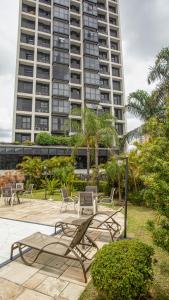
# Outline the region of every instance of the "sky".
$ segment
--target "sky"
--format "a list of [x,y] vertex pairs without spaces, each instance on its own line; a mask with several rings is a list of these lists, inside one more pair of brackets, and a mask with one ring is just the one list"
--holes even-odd
[[[120,0],[121,22],[124,67],[125,89],[125,94],[126,102],[129,93],[139,89],[145,89],[151,92],[151,88],[147,83],[147,76],[149,71],[149,67],[153,64],[156,54],[164,47],[169,46],[169,0]],[[0,14],[0,34],[1,38],[0,45],[0,141],[11,142],[12,119],[14,95],[15,67],[16,63],[17,28],[18,26],[18,16],[19,0],[11,0],[9,6],[9,1],[4,0],[0,0],[1,7]],[[133,116],[127,116],[127,129],[130,130],[136,127],[140,124],[139,120],[132,117]]]

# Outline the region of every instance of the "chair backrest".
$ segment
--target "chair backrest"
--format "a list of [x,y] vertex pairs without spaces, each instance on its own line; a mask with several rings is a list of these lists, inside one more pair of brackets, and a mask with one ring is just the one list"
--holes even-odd
[[1,190],[2,196],[5,197],[9,198],[12,197],[12,187],[2,187]]
[[93,192],[80,192],[79,194],[80,198],[79,196],[80,201],[79,202],[80,206],[85,206],[83,207],[88,206],[93,206]]
[[16,183],[16,189],[24,189],[24,183]]
[[97,186],[86,186],[85,190],[86,192],[90,192],[97,193]]
[[90,216],[90,217],[84,220],[80,226],[79,226],[75,235],[71,242],[70,247],[73,248],[79,244],[84,236],[93,218],[93,216]]
[[27,192],[28,191],[30,193],[32,193],[34,185],[35,184],[29,184]]
[[61,189],[61,193],[62,195],[63,201],[69,198],[69,193],[68,189]]

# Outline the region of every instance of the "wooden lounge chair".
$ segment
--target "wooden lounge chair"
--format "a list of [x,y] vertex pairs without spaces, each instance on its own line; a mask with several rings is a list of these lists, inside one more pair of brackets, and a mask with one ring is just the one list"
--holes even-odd
[[[72,238],[68,239],[58,238],[54,236],[50,236],[37,232],[28,237],[14,243],[11,248],[11,255],[10,259],[13,260],[13,251],[18,248],[20,255],[24,263],[28,265],[32,265],[38,258],[40,254],[45,253],[58,256],[65,258],[74,260],[79,262],[82,268],[84,276],[85,282],[87,282],[86,274],[92,262],[92,258],[88,258],[87,255],[88,251],[93,247],[97,249],[99,248],[97,246],[91,238],[86,235],[86,232],[91,222],[92,218],[91,217],[84,220],[81,225],[77,228],[76,232]],[[24,247],[37,250],[38,252],[32,262],[28,261],[27,260],[24,255],[23,251]]]
[[[121,226],[114,218],[116,215],[122,211],[123,207],[121,207],[117,210],[112,212],[113,211],[109,211],[101,212],[97,213],[92,216],[92,220],[90,224],[89,229],[91,229],[110,232],[109,233],[112,241],[117,237],[117,234],[119,236],[121,232]],[[62,221],[55,224],[55,234],[57,230],[59,227],[63,231],[63,235],[69,236],[73,236],[74,234],[74,228],[78,227],[81,223],[82,222],[84,217],[82,218],[69,217]],[[100,220],[99,218],[100,215]]]

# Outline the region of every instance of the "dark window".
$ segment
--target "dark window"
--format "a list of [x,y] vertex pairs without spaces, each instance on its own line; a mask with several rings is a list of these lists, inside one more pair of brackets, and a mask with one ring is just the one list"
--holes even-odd
[[71,39],[80,40],[80,33],[79,33],[75,31],[71,31]]
[[90,17],[85,15],[84,18],[84,26],[90,27],[96,29],[98,28],[98,22],[96,18]]
[[98,17],[98,19],[102,21],[106,21],[106,16],[104,14],[100,14],[99,12]]
[[71,88],[71,98],[74,99],[80,99],[81,97],[81,90],[76,88]]
[[118,134],[121,135],[123,135],[123,124],[117,123],[116,122],[115,127],[116,129]]
[[120,77],[120,69],[118,68],[114,68],[113,66],[112,71],[112,76]]
[[107,33],[107,29],[106,26],[98,26],[98,31],[99,33],[103,33],[103,34]]
[[119,56],[114,54],[111,55],[112,62],[117,63],[119,63]]
[[46,84],[37,83],[36,88],[36,94],[41,95],[43,95],[48,96],[49,94],[49,86],[50,85]]
[[68,114],[70,110],[70,105],[68,100],[58,99],[53,99],[52,106],[52,112],[55,113],[64,113]]
[[58,64],[54,64],[53,67],[53,79],[61,81],[69,81],[70,76],[69,71],[69,66],[67,65]]
[[80,25],[80,20],[75,18],[71,17],[70,21],[71,25],[79,27]]
[[67,124],[66,124],[68,120],[67,118],[61,117],[52,117],[52,131],[55,132],[55,131],[64,132],[67,126]]
[[71,68],[80,69],[80,60],[79,60],[72,58],[71,61]]
[[110,12],[114,13],[118,13],[117,12],[116,6],[109,6],[109,8]]
[[21,59],[30,60],[34,60],[34,51],[25,49],[23,49],[21,47],[20,52],[20,57]]
[[71,82],[74,83],[79,84],[81,82],[80,77],[80,75],[75,73],[71,73]]
[[39,0],[39,2],[44,3],[48,5],[51,5],[51,0]]
[[19,75],[30,77],[33,77],[33,66],[23,65],[19,65]]
[[50,55],[46,53],[40,52],[38,50],[37,57],[37,61],[40,62],[46,63],[50,63]]
[[38,26],[38,30],[43,32],[50,33],[51,32],[51,28],[50,25],[44,24],[39,22]]
[[35,29],[35,22],[31,20],[22,18],[21,23],[21,27],[24,27],[30,29]]
[[74,4],[73,3],[70,7],[71,11],[77,13],[81,12],[80,11],[79,6],[78,6]]
[[21,143],[23,143],[25,141],[30,141],[31,139],[31,135],[29,134],[16,133],[15,136],[15,141],[17,141]]
[[100,81],[100,77],[99,74],[95,73],[87,72],[85,72],[85,84],[99,85]]
[[121,89],[121,82],[119,81],[113,81],[113,89],[116,90],[120,91]]
[[86,57],[85,56],[84,61],[85,68],[89,69],[98,70],[99,70],[99,63],[98,58]]
[[89,54],[95,56],[99,56],[99,50],[98,45],[93,44],[89,43],[85,43],[84,49],[86,54]]
[[118,37],[118,31],[116,30],[111,29],[110,31],[110,35],[113,37]]
[[53,95],[60,96],[69,97],[69,86],[68,84],[58,83],[53,83]]
[[89,100],[94,100],[99,101],[100,99],[100,91],[98,89],[86,87],[85,90],[85,98]]
[[111,49],[116,50],[118,50],[119,46],[118,47],[118,43],[114,42],[111,42]]
[[35,109],[36,112],[47,113],[49,112],[49,102],[48,101],[38,100],[37,98],[36,102]]
[[24,43],[30,44],[34,45],[34,36],[22,33],[21,34],[21,42]]
[[41,17],[50,19],[51,17],[51,15],[50,11],[42,9],[43,8],[39,8],[39,16]]
[[20,111],[32,111],[32,99],[18,98],[17,99],[17,110]]
[[41,37],[38,37],[38,46],[45,47],[46,48],[50,48],[50,41],[51,40],[47,39]]
[[69,7],[69,0],[54,0],[54,4],[57,4],[65,6],[65,7]]
[[110,18],[109,20],[110,24],[115,25],[117,25],[117,19],[115,18]]
[[100,37],[99,41],[99,45],[103,47],[107,47],[107,43],[106,39],[101,39]]
[[24,93],[28,93],[32,94],[33,84],[34,83],[30,82],[20,81],[19,79],[18,84],[18,92]]
[[100,73],[107,74],[109,74],[108,67],[107,65],[100,65]]
[[42,131],[48,131],[48,118],[42,117],[37,117],[36,115],[35,120],[35,130]]
[[80,54],[80,46],[75,45],[71,45],[71,52],[73,53]]
[[17,115],[16,118],[16,129],[25,129],[30,130],[31,128],[31,116],[29,116]]
[[100,86],[105,88],[109,88],[109,80],[104,78],[101,78],[100,81]]
[[114,100],[114,104],[117,105],[122,105],[121,99],[121,95],[114,94],[113,96]]
[[54,35],[54,47],[60,48],[63,49],[69,49],[69,39],[64,37],[65,38]]
[[115,116],[118,120],[122,120],[123,118],[123,113],[121,109],[114,109],[115,115]]
[[47,79],[51,78],[50,77],[49,69],[44,68],[40,67],[37,67],[37,78]]
[[62,20],[69,20],[69,10],[58,6],[54,6],[54,17],[58,18]]
[[99,51],[99,58],[103,60],[107,60],[108,59],[107,52],[101,51]]
[[97,16],[97,6],[94,4],[89,3],[85,2],[84,2],[83,6],[84,8],[84,12],[88,14],[90,14],[94,16]]
[[95,31],[93,31],[86,29],[84,31],[84,38],[87,40],[95,42],[98,42],[98,33]]
[[69,53],[67,52],[60,51],[54,50],[53,59],[54,62],[59,63],[65,64],[69,64]]
[[56,20],[54,20],[54,32],[56,32],[64,34],[69,35],[69,25],[70,24],[66,23]]
[[22,11],[28,13],[33,14],[31,15],[35,15],[35,7],[29,6],[31,5],[23,4],[22,7]]
[[105,93],[101,92],[101,102],[105,103],[109,103],[110,97],[109,98],[109,93]]

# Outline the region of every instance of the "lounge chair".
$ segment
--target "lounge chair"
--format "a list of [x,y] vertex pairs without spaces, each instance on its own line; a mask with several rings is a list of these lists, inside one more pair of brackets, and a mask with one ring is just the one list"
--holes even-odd
[[93,192],[80,192],[79,194],[78,211],[78,215],[79,217],[82,211],[83,214],[83,210],[86,209],[91,209],[93,210],[93,214],[97,213],[96,212],[96,202],[93,196]]
[[[91,238],[86,235],[86,232],[91,222],[92,218],[91,216],[83,221],[81,225],[77,228],[76,232],[73,237],[69,239],[59,238],[52,236],[50,236],[37,232],[28,237],[14,243],[11,248],[11,255],[10,259],[13,260],[13,251],[18,248],[20,255],[24,263],[28,265],[32,265],[38,258],[40,254],[45,253],[62,257],[67,259],[71,259],[79,262],[82,268],[84,276],[85,282],[87,282],[86,272],[89,268],[93,258],[88,258],[87,255],[88,251],[93,247],[99,249],[95,243]],[[23,251],[24,247],[37,250],[38,252],[32,262],[28,261],[27,260],[24,255]]]
[[115,204],[114,203],[114,198],[115,188],[112,188],[111,191],[110,196],[105,196],[101,195],[99,198],[98,202],[101,203]]
[[73,197],[75,198],[70,197],[68,189],[64,188],[66,189],[61,189],[62,199],[62,204],[60,210],[61,212],[63,207],[67,208],[68,205],[73,204],[74,206],[74,210],[76,209],[76,205],[78,201],[78,197]]
[[[89,229],[92,229],[101,231],[105,231],[109,232],[112,242],[118,234],[118,236],[119,236],[121,232],[121,225],[113,218],[119,213],[120,213],[123,208],[124,207],[120,207],[118,210],[111,212],[113,211],[109,211],[101,212],[97,213],[92,216],[92,220],[90,224]],[[60,227],[63,232],[63,235],[69,236],[73,236],[74,234],[74,228],[78,227],[81,223],[82,222],[82,218],[69,217],[62,221],[56,223],[55,226],[55,234]],[[101,217],[99,220],[99,216]]]

